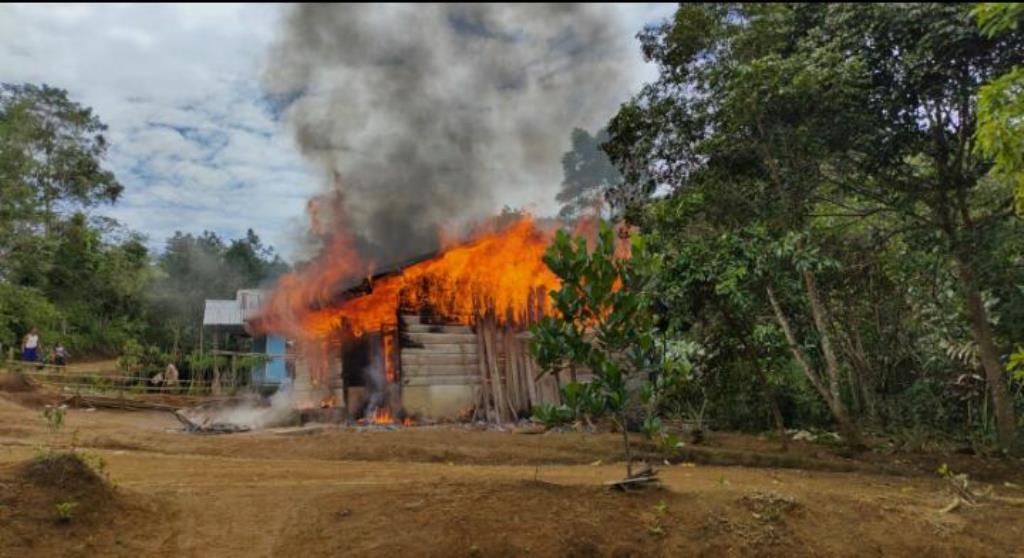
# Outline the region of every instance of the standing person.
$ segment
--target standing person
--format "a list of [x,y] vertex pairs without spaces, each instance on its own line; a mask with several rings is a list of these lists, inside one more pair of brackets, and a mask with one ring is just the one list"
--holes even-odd
[[169,363],[164,373],[164,383],[165,387],[174,388],[178,387],[179,381],[179,373],[176,367],[173,363]]
[[38,359],[39,342],[40,342],[38,331],[34,326],[23,339],[22,348],[22,361],[35,363]]
[[66,366],[67,359],[68,355],[66,350],[62,343],[63,342],[58,342],[54,350],[54,364],[62,368]]

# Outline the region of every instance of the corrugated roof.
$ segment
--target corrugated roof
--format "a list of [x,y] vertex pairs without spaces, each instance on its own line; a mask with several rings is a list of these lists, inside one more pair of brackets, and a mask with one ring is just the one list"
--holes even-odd
[[243,289],[236,292],[236,298],[232,300],[225,300],[207,299],[205,303],[203,325],[243,326],[246,319],[258,312],[261,307],[265,292],[258,289]]
[[203,326],[212,325],[235,325],[239,326],[243,325],[243,312],[237,300],[214,300],[206,299],[205,304],[203,322]]

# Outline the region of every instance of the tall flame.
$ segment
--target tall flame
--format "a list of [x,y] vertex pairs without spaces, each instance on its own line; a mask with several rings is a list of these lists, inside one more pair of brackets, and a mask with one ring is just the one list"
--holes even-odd
[[434,312],[454,321],[466,322],[474,315],[492,313],[499,322],[524,323],[534,314],[551,310],[547,292],[559,287],[560,281],[543,262],[543,257],[552,236],[540,230],[530,218],[523,218],[503,230],[484,234],[469,243],[449,249],[438,257],[407,268],[402,276],[404,286],[402,304],[408,308],[429,308]]
[[[469,323],[475,315],[490,314],[500,323],[522,324],[551,310],[547,292],[560,286],[559,280],[542,261],[553,232],[541,229],[532,218],[523,217],[502,228],[493,227],[472,237],[469,241],[448,247],[438,255],[392,273],[368,279],[368,292],[338,293],[341,284],[361,279],[370,267],[358,254],[351,235],[342,232],[333,236],[322,256],[302,270],[286,275],[281,279],[260,316],[251,324],[257,331],[282,333],[301,341],[302,347],[313,348],[317,357],[326,354],[326,348],[340,328],[347,328],[357,336],[396,325],[399,308],[415,312],[427,310],[452,322]],[[316,377],[320,366],[314,364],[311,369]]]
[[[342,215],[343,198],[316,198],[308,204],[312,232],[326,240],[325,248],[317,259],[300,269],[281,278],[262,311],[248,326],[255,332],[284,334],[295,341],[307,360],[313,385],[319,385],[328,378],[331,360],[345,331],[357,336],[396,327],[399,312],[428,312],[454,323],[472,323],[475,317],[486,315],[503,324],[523,325],[553,311],[548,292],[560,288],[560,281],[542,260],[553,236],[555,227],[542,227],[529,216],[518,216],[510,222],[507,215],[493,219],[464,242],[453,241],[454,235],[441,236],[446,246],[439,254],[389,273],[372,274],[374,263],[361,257],[353,234],[344,228],[329,230],[323,225],[333,215]],[[385,376],[388,383],[396,382],[393,337],[384,334]],[[597,218],[579,220],[574,233],[588,238],[591,247],[597,234]],[[616,251],[618,257],[628,257],[628,229],[621,229]]]

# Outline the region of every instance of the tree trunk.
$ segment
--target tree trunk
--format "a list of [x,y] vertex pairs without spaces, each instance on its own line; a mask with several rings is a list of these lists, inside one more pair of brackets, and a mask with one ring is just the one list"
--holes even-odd
[[823,386],[819,377],[805,354],[798,344],[789,322],[784,313],[777,299],[771,286],[768,286],[766,290],[774,313],[777,321],[783,330],[789,349],[804,371],[805,375],[812,385],[827,402],[830,397],[828,392]]
[[848,382],[851,403],[850,407],[853,415],[859,418],[863,416],[864,412],[864,406],[861,400],[861,394],[859,376],[854,366],[851,365],[846,368],[847,384]]
[[873,424],[879,424],[879,416],[875,396],[876,387],[875,382],[876,374],[868,360],[863,345],[860,333],[855,330],[855,353],[859,363],[859,382],[861,391],[862,401],[867,414],[868,420]]
[[[762,383],[766,400],[769,404],[773,419],[780,441],[782,451],[788,451],[788,439],[786,435],[784,422],[775,391],[770,382],[767,374],[760,364],[757,353],[747,334],[743,342],[744,355],[753,367]],[[730,328],[738,331],[740,327],[732,314],[724,309],[724,315]]]
[[825,359],[829,393],[845,415],[845,408],[841,400],[840,375],[838,361],[832,348],[831,337],[828,331],[828,322],[825,309],[817,289],[815,278],[810,271],[804,270],[803,275],[806,290],[811,307],[811,311],[815,327],[819,335],[819,341],[822,352]]
[[[795,335],[776,297],[772,288],[768,285],[767,294],[777,320],[782,328],[791,352],[800,365],[808,379],[826,402],[848,446],[861,449],[864,445],[859,433],[846,412],[841,400],[833,396],[838,390],[838,378],[834,383],[830,377],[830,388],[826,388],[817,372],[806,355],[797,342]],[[833,382],[837,391],[831,389]]]
[[866,414],[868,421],[874,424],[878,424],[878,418],[876,406],[873,394],[874,386],[871,366],[865,354],[859,332],[854,329],[854,338],[844,334],[841,339],[847,359],[850,364],[856,386],[852,386],[859,395],[861,412]]
[[762,369],[761,373],[764,386],[765,394],[768,400],[780,442],[782,451],[788,451],[788,438],[785,429],[784,421],[774,389],[768,381],[767,376]]
[[961,255],[957,257],[958,273],[964,293],[967,311],[970,322],[972,335],[978,346],[980,359],[985,372],[991,395],[996,421],[998,444],[1005,450],[1015,449],[1017,441],[1017,420],[1013,402],[1008,393],[1006,374],[999,360],[999,352],[995,345],[993,334],[971,264],[965,256]]

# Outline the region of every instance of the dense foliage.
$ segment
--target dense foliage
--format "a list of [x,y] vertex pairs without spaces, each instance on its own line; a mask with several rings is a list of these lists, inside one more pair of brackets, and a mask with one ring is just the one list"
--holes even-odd
[[162,253],[150,254],[145,238],[92,211],[98,204],[115,203],[124,189],[104,163],[107,147],[104,125],[92,111],[69,99],[67,92],[47,86],[0,85],[0,346],[17,349],[23,336],[33,327],[39,329],[44,355],[60,341],[75,358],[118,355],[127,348],[158,356],[163,365],[173,360],[189,368],[182,355],[197,345],[204,298],[233,298],[237,288],[260,286],[282,272],[287,266],[250,230],[245,237],[226,242],[210,231],[198,237],[178,233],[168,240]]
[[[978,98],[978,127],[977,138],[979,151],[994,159],[994,173],[1015,183],[1018,211],[1024,211],[1024,67],[1015,66],[1009,72],[997,76],[980,88]],[[975,8],[974,13],[985,35],[989,37],[996,37],[1006,33],[1016,32],[1024,17],[1024,4],[1014,3],[981,3]]]
[[[647,409],[653,411],[659,394],[680,381],[687,370],[674,360],[666,359],[656,344],[656,322],[652,302],[652,283],[660,259],[648,251],[643,236],[632,236],[628,256],[616,253],[616,238],[611,227],[602,222],[593,250],[589,250],[583,237],[572,238],[560,230],[543,260],[561,280],[561,288],[551,294],[558,317],[546,317],[532,327],[533,339],[530,346],[539,366],[546,372],[568,369],[589,371],[593,378],[587,385],[572,381],[563,391],[566,406],[576,413],[585,412],[610,415],[623,435],[628,474],[632,474],[629,437],[630,408],[647,401]],[[649,434],[658,429],[656,412],[643,416]],[[630,384],[647,386],[645,390],[630,389]]]
[[[1022,335],[1016,318],[1022,308],[1021,223],[1012,210],[1013,181],[994,162],[1000,155],[977,148],[979,89],[1013,71],[1024,61],[1024,33],[1013,24],[1002,24],[1000,34],[981,31],[969,5],[880,5],[747,4],[681,6],[672,21],[641,32],[644,55],[660,67],[660,77],[622,108],[609,127],[612,139],[604,146],[638,195],[627,197],[626,216],[649,234],[652,247],[666,258],[661,289],[676,332],[705,345],[713,399],[736,402],[737,394],[760,392],[763,408],[781,408],[788,423],[813,417],[822,404],[850,445],[860,445],[862,427],[932,429],[955,436],[996,435],[1001,446],[1012,447],[1019,432],[1020,385],[1009,382],[1005,358]],[[712,411],[720,421],[737,425],[743,407],[728,404]],[[748,426],[767,426],[766,412]]]

